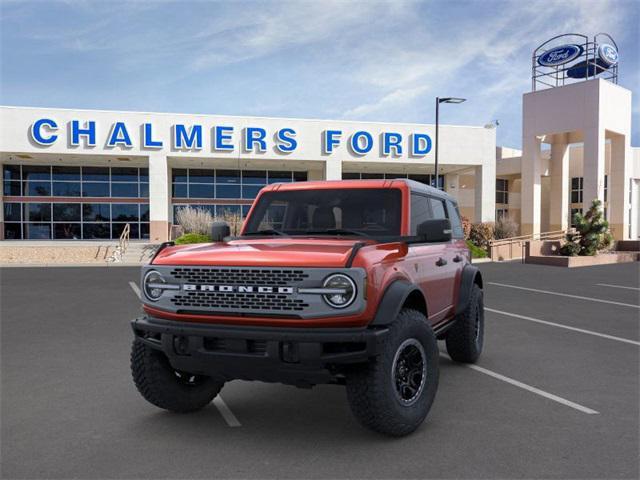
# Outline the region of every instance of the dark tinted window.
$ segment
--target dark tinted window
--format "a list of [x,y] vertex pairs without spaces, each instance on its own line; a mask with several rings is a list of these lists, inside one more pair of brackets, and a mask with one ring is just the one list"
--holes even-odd
[[111,168],[111,181],[117,181],[138,182],[138,168],[123,168]]
[[411,194],[411,235],[416,235],[418,225],[426,220],[432,218],[430,207],[429,198],[423,195],[417,194]]
[[83,204],[83,219],[86,221],[110,221],[110,204]]
[[400,234],[401,210],[402,201],[400,189],[319,189],[317,190],[268,192],[261,196],[247,224],[247,233],[262,230],[275,228],[291,235],[299,235],[320,234],[328,230],[337,229],[351,230],[374,237],[395,236]]
[[448,218],[446,213],[444,201],[440,199],[430,198],[431,207],[434,219],[444,219]]
[[51,183],[48,181],[31,181],[24,184],[24,194],[27,196],[51,196]]
[[54,231],[53,231],[55,239],[82,239],[81,230],[81,225],[78,223],[58,223],[54,225]]
[[82,196],[87,197],[109,197],[109,183],[82,183]]
[[53,180],[76,181],[80,181],[80,167],[71,167],[53,166],[52,169],[52,174]]
[[189,182],[202,183],[213,183],[215,180],[215,174],[214,170],[202,169],[189,169]]
[[51,180],[50,166],[33,166],[23,165],[22,170],[23,180]]
[[81,208],[80,204],[61,204],[53,204],[53,222],[62,221],[80,221],[80,212]]
[[4,221],[6,222],[17,221],[21,221],[21,203],[4,203]]
[[53,182],[53,196],[57,196],[72,197],[80,196],[81,190],[80,183],[70,182]]
[[17,180],[19,181],[21,179],[20,174],[20,166],[18,165],[4,165],[3,168],[3,179],[6,180]]
[[21,183],[17,181],[5,181],[3,187],[3,192],[5,196],[20,196],[21,194]]
[[111,197],[138,197],[138,183],[113,183],[111,186]]
[[109,167],[82,167],[82,177],[83,181],[109,181]]
[[112,219],[114,222],[119,221],[138,221],[138,204],[112,204]]
[[457,206],[448,199],[446,203],[447,205],[448,213],[452,228],[452,238],[463,238],[464,234],[462,224]]
[[27,203],[29,204],[24,204],[25,208],[24,213],[24,217],[25,221],[36,222],[51,221],[51,203]]

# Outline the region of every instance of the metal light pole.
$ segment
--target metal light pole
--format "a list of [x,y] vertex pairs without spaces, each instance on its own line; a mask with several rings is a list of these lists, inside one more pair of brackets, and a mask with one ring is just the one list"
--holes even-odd
[[440,103],[450,103],[457,104],[462,103],[467,100],[465,98],[451,97],[443,97],[445,98],[436,97],[435,130],[435,187],[439,189],[438,166],[439,128],[439,107]]

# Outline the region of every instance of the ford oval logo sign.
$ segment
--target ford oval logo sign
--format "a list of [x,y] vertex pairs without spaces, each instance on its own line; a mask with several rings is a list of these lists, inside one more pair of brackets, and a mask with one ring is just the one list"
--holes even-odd
[[553,67],[567,63],[575,59],[581,55],[583,51],[583,47],[572,44],[567,44],[548,50],[538,57],[538,63],[542,66]]
[[598,58],[608,66],[614,66],[618,61],[618,53],[617,49],[613,46],[609,44],[601,44],[598,49]]

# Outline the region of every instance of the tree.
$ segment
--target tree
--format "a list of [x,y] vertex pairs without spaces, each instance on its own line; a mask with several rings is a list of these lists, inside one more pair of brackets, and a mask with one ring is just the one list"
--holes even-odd
[[576,213],[573,219],[575,226],[575,232],[571,232],[566,235],[566,243],[562,247],[560,251],[562,255],[573,256],[577,255],[584,256],[594,256],[599,252],[611,246],[613,238],[609,231],[609,224],[605,219],[603,214],[601,201],[595,199],[586,214]]

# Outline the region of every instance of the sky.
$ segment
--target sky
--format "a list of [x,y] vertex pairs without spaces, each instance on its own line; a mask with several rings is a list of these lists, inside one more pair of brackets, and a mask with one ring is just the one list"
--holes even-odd
[[84,0],[48,1],[0,0],[0,101],[2,105],[303,118],[420,123],[434,123],[434,97],[460,96],[469,99],[461,105],[442,105],[440,119],[443,124],[484,125],[498,119],[497,144],[520,148],[522,95],[531,90],[531,53],[538,45],[557,34],[573,32],[592,36],[600,31],[611,34],[620,47],[619,83],[634,92],[632,145],[640,147],[640,0],[584,0],[370,1],[138,1]]

